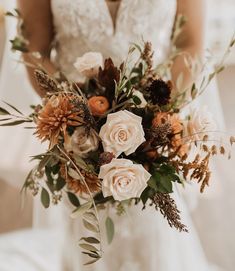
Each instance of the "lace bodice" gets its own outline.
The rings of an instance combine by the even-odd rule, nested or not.
[[[72,80],[78,79],[78,75],[74,68],[73,64],[78,56],[80,56],[86,52],[91,51],[101,52],[104,57],[112,57],[115,63],[118,64],[125,59],[129,46],[131,42],[140,42],[142,39],[151,41],[154,47],[157,61],[161,61],[166,56],[168,48],[176,11],[176,0],[121,0],[116,19],[115,28],[107,4],[105,0],[51,0],[56,36],[56,45],[57,55],[55,61],[56,65]]]

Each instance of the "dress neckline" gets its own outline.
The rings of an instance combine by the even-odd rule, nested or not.
[[[108,14],[109,20],[111,21],[113,32],[113,34],[115,34],[117,30],[120,14],[123,8],[123,3],[125,0],[110,1],[106,0],[102,0],[105,6],[106,10]],[[109,5],[109,4],[112,5],[112,4],[114,5],[118,5],[117,10],[115,13],[115,17],[112,16],[111,11]],[[97,0],[99,1],[101,0]]]

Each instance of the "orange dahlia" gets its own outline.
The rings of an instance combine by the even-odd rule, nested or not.
[[[61,175],[65,180],[67,184],[68,189],[79,195],[83,194],[88,195],[89,193],[86,186],[83,181],[73,178],[67,173],[67,169],[65,165],[63,163],[60,168],[60,171]],[[101,191],[101,182],[99,178],[95,175],[91,173],[90,173],[83,170],[80,171],[83,176],[86,183],[91,193],[95,193]]]
[[[85,115],[84,109],[84,105],[78,97],[74,95],[62,94],[58,94],[60,95],[55,95],[50,98],[40,112],[39,111],[37,122],[36,135],[43,141],[50,140],[50,148],[57,144],[60,136],[63,136],[66,142],[67,136],[67,127],[71,126],[75,127],[83,125],[85,123],[84,119]]]

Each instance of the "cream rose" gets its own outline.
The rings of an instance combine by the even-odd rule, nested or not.
[[[188,120],[186,124],[186,135],[192,137],[193,140],[202,140],[205,135],[209,135],[216,130],[216,124],[213,118],[213,115],[208,111],[206,107],[203,107],[203,108],[199,110],[195,109],[191,109],[190,115]]]
[[[76,154],[83,158],[86,158],[91,151],[95,151],[98,149],[99,141],[98,137],[97,136],[94,132],[87,133],[86,129],[84,127],[81,127],[77,128],[69,139],[64,145],[65,149],[69,152],[71,151]]]
[[[140,197],[140,196],[146,187],[147,183],[151,176],[145,169],[142,165],[138,164],[133,164],[132,160],[122,159],[113,159],[110,163],[105,165],[101,166],[100,171],[98,178],[103,180],[102,183],[102,190],[104,197],[113,196],[114,199],[120,201],[132,198]]]
[[[101,130],[99,135],[102,140],[103,147],[105,152],[112,152],[117,158],[123,151],[127,155],[134,153],[139,146],[145,141],[145,137],[144,131],[142,125],[142,118],[126,110],[113,113],[108,115],[106,124],[102,126]]]
[[[101,53],[93,52],[87,52],[89,53],[85,53],[82,57],[78,57],[74,65],[78,72],[84,76],[90,78],[97,76],[99,68],[103,66],[103,57]]]

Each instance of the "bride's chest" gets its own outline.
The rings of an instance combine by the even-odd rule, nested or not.
[[[161,29],[164,29],[164,24],[169,25],[174,19],[176,7],[176,0],[121,0],[116,19],[115,28],[107,5],[106,0],[51,0],[52,9],[56,31],[57,35],[86,38],[91,40],[106,38],[112,38],[117,35],[123,34],[130,35],[143,35],[147,32],[155,32]]]

